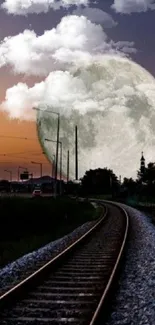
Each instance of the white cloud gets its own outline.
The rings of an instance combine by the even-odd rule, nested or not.
[[[7,89],[5,98],[5,102],[1,104],[1,108],[7,112],[9,114],[10,118],[14,118],[28,120],[35,120],[35,114],[32,110],[32,103],[34,103],[34,105],[38,105],[39,101],[42,97],[42,87],[44,83],[45,82],[36,84],[32,89],[27,87],[27,85],[23,83],[19,83],[11,88]]]
[[[155,10],[155,1],[153,0],[114,0],[112,7],[116,12],[125,14],[129,14],[133,12],[145,12],[150,9],[151,10]]]
[[[46,13],[51,9],[56,10],[61,8],[59,7],[63,7],[67,8],[72,5],[77,5],[75,6],[82,5],[88,5],[89,1],[90,0],[59,0],[61,1],[53,0],[5,0],[2,5],[2,8],[6,10],[9,14],[20,15],[24,15],[31,14],[33,13],[38,14],[43,12]]]
[[[73,64],[77,65],[82,62],[85,63],[90,60],[91,55],[96,55],[100,53],[116,53],[128,55],[130,53],[135,52],[134,43],[128,42],[115,42],[108,39],[107,35],[100,25],[94,24],[85,17],[84,16],[78,17],[80,16],[71,15],[62,18],[61,22],[57,26],[51,30],[45,31],[43,35],[37,36],[34,31],[26,30],[24,32],[12,37],[7,37],[0,43],[0,67],[8,65],[17,73],[24,73],[30,75],[47,76],[52,70],[67,69]]]
[[[31,119],[33,115],[32,107],[42,105],[49,105],[53,102],[54,107],[58,109],[60,105],[62,108],[64,105],[64,100],[66,103],[66,105],[80,99],[82,94],[83,100],[88,98],[87,93],[82,80],[73,77],[69,72],[55,71],[56,72],[51,72],[44,82],[37,83],[30,89],[25,83],[19,83],[11,88],[7,90],[6,95],[5,101],[2,105],[4,110],[10,114],[10,117]]]
[[[5,101],[2,105],[4,110],[8,111],[11,116],[22,118],[31,118],[31,115],[27,115],[27,113],[32,107],[42,105],[46,110],[46,105],[52,106],[55,111],[60,111],[66,115],[70,114],[72,110],[79,110],[81,114],[85,114],[86,112],[100,110],[98,111],[108,110],[112,111],[119,105],[119,109],[125,112],[128,107],[127,105],[129,98],[142,98],[143,93],[149,100],[149,105],[153,107],[155,99],[155,82],[154,78],[137,65],[126,58],[110,55],[103,55],[96,57],[91,57],[89,65],[85,66],[83,63],[78,69],[75,67],[70,71],[53,71],[46,77],[44,81],[37,83],[32,87],[30,88],[25,84],[21,82],[7,90]],[[93,67],[96,67],[95,73],[93,71]],[[79,75],[77,74],[81,71]]]
[[[84,16],[88,18],[91,22],[95,23],[100,24],[105,28],[109,28],[113,27],[117,25],[117,22],[114,21],[111,15],[110,15],[102,10],[98,8],[89,8],[91,7],[84,8],[80,7],[73,11],[74,16],[75,15],[80,16]]]

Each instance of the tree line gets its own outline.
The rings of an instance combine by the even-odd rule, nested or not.
[[[68,185],[68,191],[71,193],[75,193],[86,196],[93,195],[111,195],[111,197],[116,198],[124,199],[128,197],[136,197],[139,199],[143,198],[148,199],[155,196],[155,163],[151,162],[145,167],[144,174],[137,170],[137,176],[136,180],[131,177],[127,178],[127,177],[124,178],[122,184],[120,181],[113,171],[113,170],[106,168],[91,169],[86,172],[83,178],[81,178],[81,183],[78,185],[71,182]]]
[[[139,170],[137,173],[137,177],[135,180],[131,177],[132,178],[124,178],[122,184],[120,181],[113,171],[113,170],[107,168],[103,168],[91,169],[85,172],[85,174],[80,180],[78,184],[70,180],[67,185],[64,181],[62,185],[64,195],[65,194],[78,195],[84,196],[99,195],[111,195],[113,198],[117,197],[124,198],[133,196],[137,196],[139,198],[143,197],[147,198],[155,196],[155,163],[151,162],[150,161],[142,174]],[[6,191],[10,191],[10,182],[1,179],[0,184],[0,190],[5,189]],[[21,185],[24,186],[24,184]]]

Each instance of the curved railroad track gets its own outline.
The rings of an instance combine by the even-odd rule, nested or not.
[[[125,210],[114,204],[106,203],[104,216],[99,220],[95,226],[67,249],[19,284],[4,294],[0,298],[0,325],[37,325],[50,324],[54,325],[63,324],[76,324],[80,325],[84,324],[95,325],[98,317],[98,316],[114,277],[121,258],[127,237],[128,227],[128,216]]]

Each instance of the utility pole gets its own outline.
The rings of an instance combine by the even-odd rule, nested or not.
[[[63,142],[59,141],[60,145],[60,182],[62,179],[62,143]]]
[[[78,180],[78,137],[77,130],[77,126],[75,126],[75,179]]]
[[[57,194],[57,176],[58,162],[59,146],[59,137],[60,121],[60,116],[58,112],[57,116],[58,114],[57,127],[57,137],[56,152],[56,157],[55,172],[55,198]]]
[[[45,138],[45,141],[56,142],[56,154],[57,152],[57,145],[60,144],[60,191],[61,193],[61,188],[62,172],[62,142],[60,141],[58,141],[59,137],[59,121],[58,123],[58,127],[57,141],[51,139]],[[55,172],[55,195],[56,197],[56,191],[57,181],[57,177]],[[56,164],[55,169],[56,171],[56,165],[58,168],[58,159],[56,159]],[[58,116],[58,122],[59,120],[59,114]],[[59,150],[59,147],[58,148]]]
[[[53,155],[54,158],[52,164],[52,178],[54,178],[54,173],[55,159],[55,155]]]
[[[63,142],[59,141],[60,145],[60,196],[62,193],[62,143]]]
[[[6,172],[10,174],[10,183],[12,180],[12,171],[8,170],[3,170]]]
[[[45,110],[45,111],[37,107],[34,107],[32,108],[38,111],[41,111],[45,113],[56,114],[58,116],[57,125],[57,138],[56,153],[56,157],[55,172],[55,198],[57,195],[57,175],[58,163],[58,159],[59,143],[59,137],[60,121],[60,113],[54,112],[50,110]]]
[[[69,151],[68,149],[67,156],[67,184],[69,180]]]

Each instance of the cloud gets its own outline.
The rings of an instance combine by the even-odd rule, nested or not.
[[[112,7],[116,12],[126,14],[130,14],[134,12],[145,12],[150,9],[151,10],[155,10],[155,1],[153,0],[114,0]]]
[[[143,94],[149,98],[149,104],[153,107],[155,98],[155,85],[154,78],[147,73],[147,71],[145,76],[144,70],[125,58],[111,55],[102,55],[99,57],[92,57],[88,65],[86,66],[82,65],[78,68],[74,67],[71,71],[53,71],[46,77],[44,81],[37,83],[32,87],[29,88],[27,85],[21,82],[7,90],[5,100],[1,106],[4,110],[8,112],[11,117],[27,119],[31,119],[32,114],[28,114],[32,109],[33,106],[39,106],[45,108],[52,105],[55,111],[60,111],[61,114],[70,115],[71,111],[80,111],[80,114],[85,114],[89,111],[112,111],[119,106],[119,111],[125,112],[127,108],[126,106],[130,98],[139,98],[143,99]],[[94,67],[96,67],[95,73],[93,71]],[[79,76],[79,71],[81,71]]]
[[[62,7],[68,8],[69,6],[74,5],[78,6],[79,5],[83,5],[87,6],[89,2],[89,0],[59,0],[61,1],[53,0],[5,0],[2,5],[1,7],[6,10],[8,14],[20,15],[35,14],[33,13],[38,14],[43,12],[46,13],[51,9],[56,10],[60,9]]]
[[[25,120],[35,120],[35,114],[33,110],[32,109],[32,103],[37,104],[38,104],[38,100],[36,103],[36,97],[39,99],[38,94],[39,96],[40,92],[41,84],[36,84],[36,86],[34,86],[32,90],[25,84],[23,83],[18,83],[18,84],[13,86],[13,87],[6,90],[5,103],[4,101],[1,105],[1,109],[7,112],[10,118]],[[35,90],[37,91],[37,95],[36,95]]]
[[[78,100],[78,93],[80,97],[82,93],[84,100],[87,96],[86,91],[83,87],[84,86],[81,80],[72,76],[69,72],[55,71],[56,72],[51,72],[44,82],[36,83],[33,87],[29,88],[25,83],[19,83],[11,88],[7,90],[6,95],[5,102],[2,103],[3,109],[9,113],[10,117],[18,118],[23,119],[31,119],[34,115],[33,110],[32,112],[32,107],[41,105],[42,106],[51,105],[52,101],[54,106],[58,110],[59,106],[63,107],[65,102],[71,105],[72,101]]]
[[[109,53],[114,54],[118,53],[121,55],[127,55],[136,51],[132,42],[116,42],[109,40],[107,35],[101,26],[93,23],[84,16],[80,16],[71,15],[62,18],[61,22],[56,26],[58,27],[45,31],[43,35],[37,36],[34,31],[26,30],[24,32],[12,37],[7,37],[0,43],[0,67],[8,65],[12,68],[15,73],[21,73],[29,75],[44,76],[48,75],[51,71],[60,69],[62,70],[67,69],[72,65],[77,65],[82,62],[89,62],[91,55],[96,55],[100,53]]]
[[[105,28],[111,28],[116,26],[117,24],[117,22],[113,20],[112,16],[102,10],[98,8],[89,8],[91,7],[84,8],[80,7],[73,11],[73,14],[79,16],[84,16],[88,18],[91,22],[95,23],[100,24]]]

